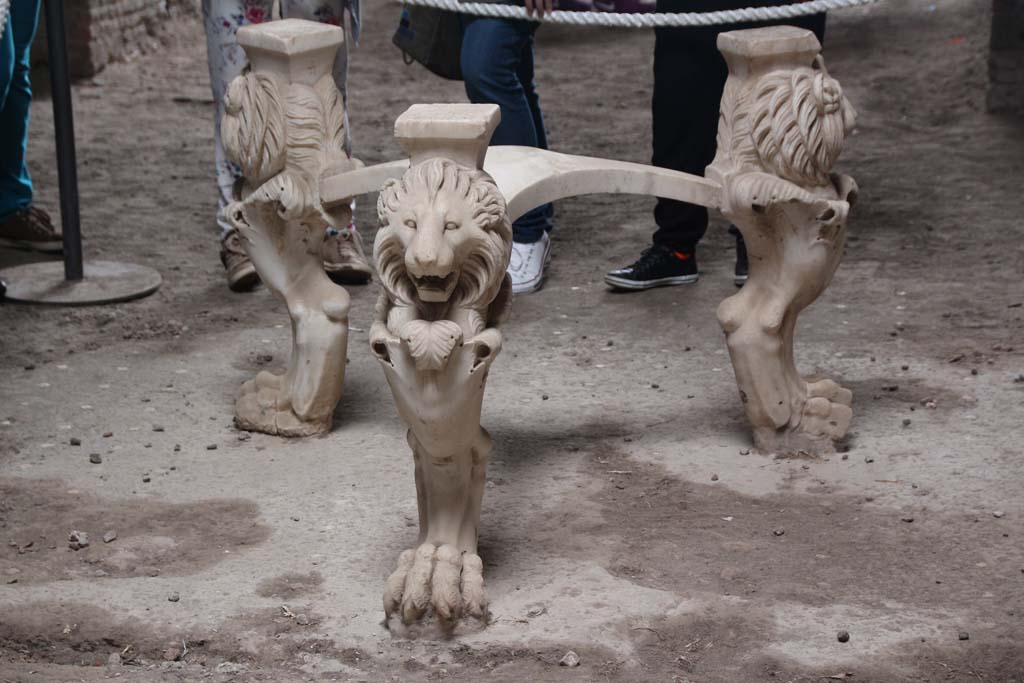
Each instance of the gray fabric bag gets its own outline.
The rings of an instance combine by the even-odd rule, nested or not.
[[[447,79],[462,80],[461,55],[463,32],[462,20],[459,14],[427,7],[415,6],[404,6],[399,25],[391,41],[400,49],[407,64],[418,62],[435,74]]]

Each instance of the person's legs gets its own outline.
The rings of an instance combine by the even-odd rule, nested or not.
[[[726,65],[715,45],[718,30],[705,28],[681,29],[656,29],[654,77],[654,93],[652,102],[654,165],[700,175],[714,157],[720,100],[728,72]],[[705,207],[659,198],[654,213],[658,228],[653,237],[654,244],[683,253],[692,254],[707,228],[708,212]],[[674,11],[675,2],[663,2],[658,4],[661,11]],[[662,9],[663,4],[673,8]]]
[[[461,57],[461,64],[467,95],[471,102],[497,104],[501,110],[501,120],[491,139],[491,145],[512,145],[547,148],[546,134],[534,83],[533,38],[537,25],[531,22],[464,16],[464,33]],[[552,206],[545,205],[532,210],[513,223],[513,248],[508,269],[514,293],[521,294],[537,291],[543,284],[545,267],[550,253],[550,242],[548,235],[552,227]]]
[[[531,31],[522,46],[519,64],[516,74],[523,91],[533,122],[537,140],[536,147],[543,149],[548,149],[546,129],[537,91],[535,80],[534,54],[535,32]]]
[[[541,149],[548,149],[546,129],[535,82],[534,57],[534,34],[531,33],[527,42],[523,45],[522,54],[517,73],[518,78],[523,87],[524,92],[534,124],[534,129],[537,136],[537,147]],[[553,226],[554,207],[550,203],[534,209],[516,222],[520,225],[518,229],[520,239],[515,239],[521,243],[528,243],[528,239],[536,235],[536,228],[530,226],[539,226],[549,234]],[[515,235],[517,226],[513,226]]]
[[[655,31],[654,86],[652,103],[653,143],[652,165],[701,175],[714,156],[719,104],[727,72],[725,63],[715,48],[716,30],[704,28],[683,29],[659,28]],[[616,288],[637,290],[696,282],[699,278],[695,248],[707,229],[708,213],[705,207],[659,197],[654,212],[657,229],[653,236],[653,244],[632,265],[606,273],[605,282]],[[658,11],[681,11],[672,2],[659,2]]]
[[[533,79],[533,40],[536,24],[530,22],[466,16],[461,63],[467,95],[471,102],[497,104],[501,109],[501,121],[491,139],[491,145],[513,145],[546,148],[547,142]],[[551,228],[551,207],[545,206],[533,210],[516,221],[513,227],[514,241],[521,244],[531,244],[539,241]]]
[[[238,168],[226,158],[221,138],[221,120],[223,116],[223,98],[229,83],[244,71],[248,64],[244,51],[237,42],[237,31],[241,26],[272,20],[273,0],[202,0],[202,15],[207,44],[210,81],[215,108],[215,123],[214,128],[216,176],[219,195],[217,221],[222,239],[233,230],[224,213],[226,206],[234,199],[234,187],[241,174]]]
[[[226,271],[229,287],[235,291],[247,291],[259,282],[258,274],[245,251],[240,237],[232,227],[225,214],[227,205],[235,199],[235,186],[241,175],[240,170],[226,158],[221,136],[221,121],[224,115],[223,100],[228,85],[249,66],[244,51],[237,41],[237,31],[242,26],[272,20],[273,0],[202,0],[202,14],[207,43],[209,72],[215,115],[214,135],[216,180],[218,189],[218,207],[216,219],[220,234],[221,247],[220,256]]]
[[[32,185],[25,160],[32,93],[29,78],[30,65],[29,58],[30,48],[37,28],[40,0],[12,0],[9,10],[10,14],[0,42],[0,219],[5,220],[16,212],[26,209],[31,205],[33,196]]]
[[[40,0],[12,0],[7,21],[0,37],[0,246],[54,253],[62,251],[61,235],[46,212],[32,204],[33,189],[26,162],[27,138],[32,97],[30,81],[30,52],[38,22]]]

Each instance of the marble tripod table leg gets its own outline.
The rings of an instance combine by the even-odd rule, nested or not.
[[[341,28],[300,20],[285,20],[240,28],[237,38],[251,60],[252,70],[231,82],[226,95],[222,133],[227,156],[241,168],[245,180],[238,200],[228,207],[228,216],[242,237],[245,248],[266,287],[286,303],[291,322],[292,348],[286,371],[282,376],[263,372],[243,385],[235,405],[236,422],[240,428],[288,436],[303,436],[327,432],[342,391],[346,363],[349,299],[347,291],[331,282],[323,271],[321,249],[326,227],[348,225],[347,205],[340,204],[330,213],[322,208],[319,196],[319,177],[326,169],[355,167],[344,152],[345,128],[344,103],[331,74],[335,54],[344,39]]]
[[[371,345],[384,370],[400,414],[408,427],[408,442],[413,452],[420,528],[417,546],[403,552],[384,590],[384,607],[390,626],[410,625],[432,615],[449,632],[466,616],[485,623],[488,608],[483,589],[483,564],[477,553],[477,541],[490,438],[479,422],[488,370],[502,347],[498,326],[506,316],[512,291],[506,271],[511,252],[511,226],[504,197],[482,167],[486,148],[500,115],[497,107],[489,105],[416,105],[396,121],[396,135],[411,156],[409,169],[383,186],[378,205],[381,226],[373,249],[382,291],[371,332]]]
[[[718,316],[725,331],[741,397],[759,449],[770,452],[791,451],[828,452],[847,432],[851,419],[851,392],[828,379],[807,380],[798,373],[793,354],[793,338],[799,313],[813,302],[829,284],[841,258],[849,211],[857,193],[852,178],[831,173],[856,116],[837,81],[826,72],[817,38],[807,30],[782,26],[722,33],[717,44],[731,69],[721,105],[717,156],[707,170],[706,177],[722,186],[722,213],[738,226],[745,239],[750,262],[750,277],[742,289],[719,305]]]

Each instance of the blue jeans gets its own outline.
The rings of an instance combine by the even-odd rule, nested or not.
[[[464,35],[461,56],[461,66],[468,98],[473,103],[497,104],[501,111],[501,121],[492,137],[491,144],[526,146],[547,149],[547,142],[543,119],[534,82],[534,63],[533,46],[537,23],[463,15]],[[534,243],[552,229],[553,206],[546,204],[529,212],[517,220],[513,226],[514,241],[522,243]]]
[[[12,214],[29,206],[32,201],[32,185],[25,161],[29,117],[32,95],[29,78],[30,64],[30,48],[35,35],[41,0],[11,0],[7,24],[0,39],[0,220],[4,220]]]

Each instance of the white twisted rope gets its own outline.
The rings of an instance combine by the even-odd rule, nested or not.
[[[0,0],[0,37],[2,37],[4,32],[9,13],[10,0]]]
[[[771,7],[750,7],[741,9],[704,12],[674,13],[627,13],[572,11],[555,11],[545,15],[543,19],[528,15],[525,8],[511,5],[474,2],[461,2],[457,0],[398,0],[405,5],[426,7],[481,16],[525,20],[548,23],[588,26],[637,28],[706,26],[744,22],[789,19],[838,9],[872,4],[881,0],[815,0]]]

